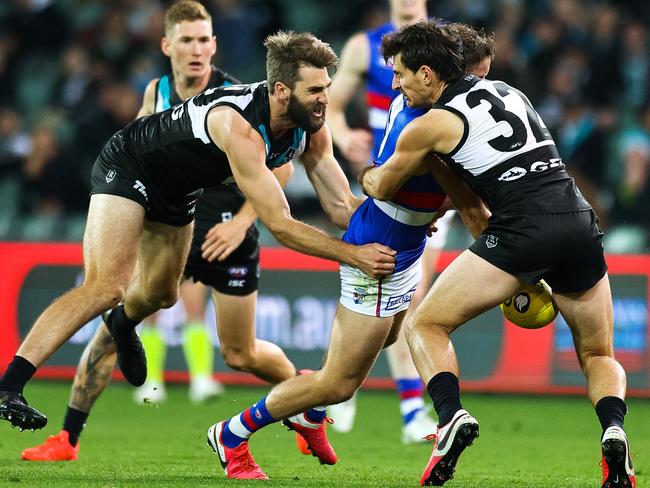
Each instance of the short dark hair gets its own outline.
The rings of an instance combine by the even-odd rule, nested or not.
[[[207,20],[207,21],[211,22],[211,17],[204,6],[199,2],[192,0],[183,0],[172,5],[165,13],[164,19],[166,36],[170,36],[173,26],[183,21]]]
[[[274,93],[274,84],[279,81],[293,89],[299,78],[298,72],[301,67],[308,66],[319,68],[329,68],[335,66],[338,60],[337,56],[328,43],[322,41],[310,33],[297,33],[290,31],[281,31],[266,38],[264,45],[267,50],[266,62],[267,80],[271,93]]]
[[[496,44],[493,33],[487,34],[483,29],[477,30],[466,24],[458,22],[445,24],[442,28],[449,31],[461,40],[463,47],[463,56],[465,63],[465,69],[468,73],[486,58],[493,60],[496,53]]]
[[[457,80],[463,76],[465,71],[465,64],[462,52],[462,44],[457,36],[437,25],[435,21],[421,21],[405,27],[398,31],[386,35],[382,38],[381,49],[386,61],[401,53],[402,57],[402,63],[410,70],[414,72],[425,65],[431,68],[443,82],[450,83]]]

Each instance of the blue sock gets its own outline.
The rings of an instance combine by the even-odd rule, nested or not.
[[[326,407],[315,407],[310,409],[305,412],[305,418],[311,422],[318,424],[322,423],[326,416]]]
[[[234,448],[246,440],[255,432],[265,426],[277,421],[277,419],[273,418],[268,411],[265,404],[266,398],[265,396],[254,405],[233,417],[225,423],[221,439],[224,444],[230,448]]]
[[[420,378],[400,378],[395,380],[397,392],[400,398],[400,409],[402,416],[403,422],[405,425],[412,421],[419,411],[424,408],[424,401],[422,397],[424,386]]]

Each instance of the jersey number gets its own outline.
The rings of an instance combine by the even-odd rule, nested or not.
[[[518,150],[525,145],[528,139],[528,130],[520,117],[506,109],[503,100],[486,89],[480,89],[470,93],[467,97],[467,103],[470,108],[475,108],[483,101],[487,101],[490,105],[489,113],[496,122],[504,121],[509,124],[513,134],[507,137],[502,135],[490,140],[488,144],[496,150],[503,152],[510,152]],[[493,86],[502,97],[512,94],[518,95],[525,105],[528,123],[534,138],[538,142],[551,139],[551,135],[526,97],[519,91],[503,83],[495,83]]]

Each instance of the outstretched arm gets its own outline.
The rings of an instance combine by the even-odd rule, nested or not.
[[[358,198],[352,193],[347,179],[340,166],[334,157],[331,137],[328,127],[325,125],[311,136],[309,147],[300,159],[325,211],[332,222],[341,229],[347,228],[350,217],[363,200]]]
[[[384,246],[374,244],[366,246],[354,246],[332,237],[316,228],[291,218],[289,206],[281,187],[274,175],[265,165],[265,149],[263,140],[241,116],[233,110],[226,107],[219,107],[211,112],[208,119],[208,130],[214,142],[227,154],[234,177],[243,193],[250,202],[261,220],[276,238],[285,246],[304,253],[332,260],[346,263],[359,268],[368,275],[378,277],[390,274],[394,268],[394,251]]]

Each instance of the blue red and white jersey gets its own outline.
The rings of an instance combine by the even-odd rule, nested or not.
[[[386,245],[397,251],[395,272],[406,269],[420,257],[424,249],[428,227],[446,195],[430,173],[410,177],[390,201],[380,201],[370,198],[366,199],[353,214],[343,240],[351,244],[360,245],[377,242]],[[380,165],[387,161],[394,152],[397,140],[402,130],[414,119],[425,113],[429,109],[421,108],[415,109],[407,106],[403,96],[398,96],[390,106],[385,134],[380,144],[380,153],[374,164]]]
[[[386,65],[380,49],[382,36],[395,30],[395,26],[389,22],[374,30],[367,31],[366,34],[368,39],[370,50],[369,64],[367,74],[367,90],[368,122],[373,134],[374,141],[371,157],[375,160],[379,154],[379,149],[384,133],[388,116],[388,110],[393,99],[398,94],[391,89],[393,74],[392,69]]]

